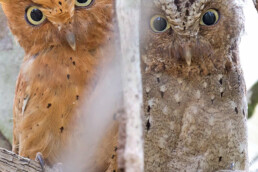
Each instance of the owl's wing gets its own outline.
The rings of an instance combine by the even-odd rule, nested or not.
[[[19,127],[19,123],[22,119],[21,120],[24,111],[26,107],[29,97],[26,97],[25,92],[27,86],[21,74],[19,74],[16,84],[15,96],[14,100],[13,111],[13,140],[12,151],[16,153],[19,153],[19,134],[20,132]]]

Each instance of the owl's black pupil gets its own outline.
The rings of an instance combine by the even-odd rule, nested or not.
[[[77,0],[77,2],[81,3],[85,3],[89,0]]]
[[[207,12],[203,15],[203,20],[204,24],[208,25],[212,25],[216,23],[216,14],[215,16],[214,12],[209,11]]]
[[[32,19],[35,21],[40,21],[43,17],[43,16],[42,12],[38,9],[34,9],[30,12],[32,13],[30,14]]]
[[[158,31],[164,31],[167,27],[167,22],[164,18],[160,17],[158,17],[154,20],[153,25],[153,27]]]

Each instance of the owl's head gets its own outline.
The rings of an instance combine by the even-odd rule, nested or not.
[[[147,3],[147,0],[145,9],[142,13],[142,45],[145,45],[142,47],[143,59],[147,70],[154,70],[158,72],[161,70],[165,70],[177,74],[183,74],[187,75],[192,74],[202,74],[207,75],[214,71],[223,70],[229,70],[234,63],[238,63],[238,46],[240,34],[243,30],[243,17],[242,10],[243,0],[156,0],[152,3]]]
[[[90,50],[94,49],[105,41],[105,34],[110,29],[110,24],[112,20],[112,11],[113,7],[112,0],[0,0],[9,23],[11,30],[20,44],[25,50],[27,52],[34,53],[38,51],[47,49],[54,46],[66,46],[71,49],[81,48]]]

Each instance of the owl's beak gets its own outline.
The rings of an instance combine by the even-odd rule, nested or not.
[[[189,46],[185,46],[187,47],[184,47],[184,55],[187,65],[190,66],[192,61],[192,55],[191,48]]]
[[[66,35],[66,39],[71,48],[75,51],[76,49],[76,40],[75,36],[73,32],[67,32]]]

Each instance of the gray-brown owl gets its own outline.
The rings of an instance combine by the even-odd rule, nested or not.
[[[142,60],[142,70],[145,102],[144,106],[145,136],[145,171],[169,171],[208,172],[220,170],[248,170],[247,140],[246,127],[247,108],[245,96],[246,92],[245,84],[239,60],[239,46],[240,36],[244,27],[243,23],[242,0],[154,0],[154,4],[148,0],[146,0],[141,22],[142,34],[141,54]]]

